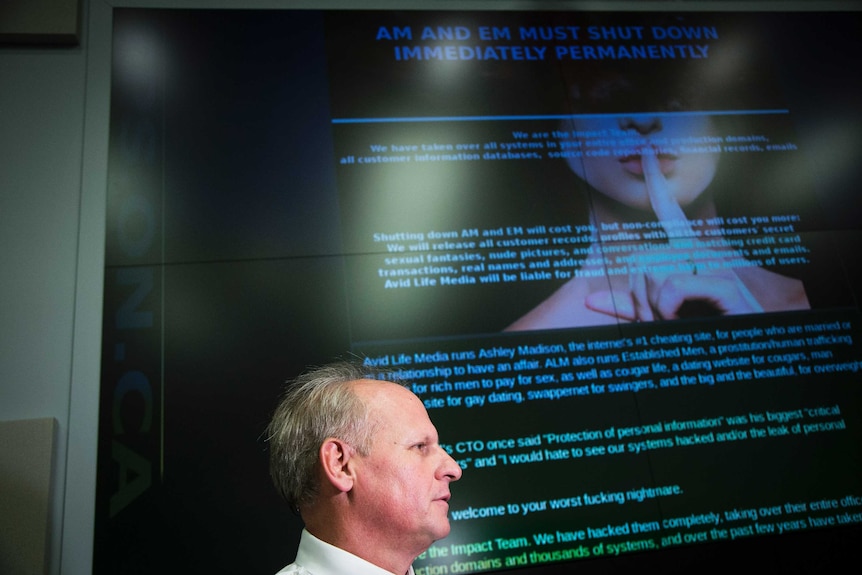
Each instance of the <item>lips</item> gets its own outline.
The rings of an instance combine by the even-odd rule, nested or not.
[[[642,163],[642,156],[639,154],[633,154],[622,157],[618,160],[624,171],[635,176],[642,177],[644,173]],[[657,157],[661,172],[664,176],[668,176],[674,169],[678,157],[672,154],[660,153]]]

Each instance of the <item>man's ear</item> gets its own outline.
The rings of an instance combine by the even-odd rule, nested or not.
[[[322,444],[319,451],[319,455],[324,473],[331,484],[339,491],[346,492],[352,489],[355,477],[352,459],[355,452],[352,447],[340,439],[332,438],[327,438]]]

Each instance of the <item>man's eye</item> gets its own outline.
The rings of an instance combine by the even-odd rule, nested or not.
[[[415,447],[421,451],[427,451],[428,447],[428,444],[426,443],[420,443],[413,446]]]

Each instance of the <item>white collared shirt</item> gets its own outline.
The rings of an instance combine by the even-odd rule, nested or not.
[[[293,574],[302,575],[392,575],[392,573],[381,568],[344,550],[322,541],[303,528],[295,561],[279,571],[277,575]],[[415,575],[411,565],[405,575]]]

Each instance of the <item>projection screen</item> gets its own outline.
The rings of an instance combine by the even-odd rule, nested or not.
[[[98,474],[94,568],[95,573],[273,573],[293,560],[301,524],[270,486],[264,429],[284,382],[309,366],[346,357],[409,380],[463,471],[450,502],[451,534],[415,560],[416,575],[501,572],[532,573],[761,568],[788,573],[832,569],[855,555],[862,521],[862,425],[860,295],[862,100],[858,11],[689,10],[680,2],[671,10],[306,10],[114,9]]]

